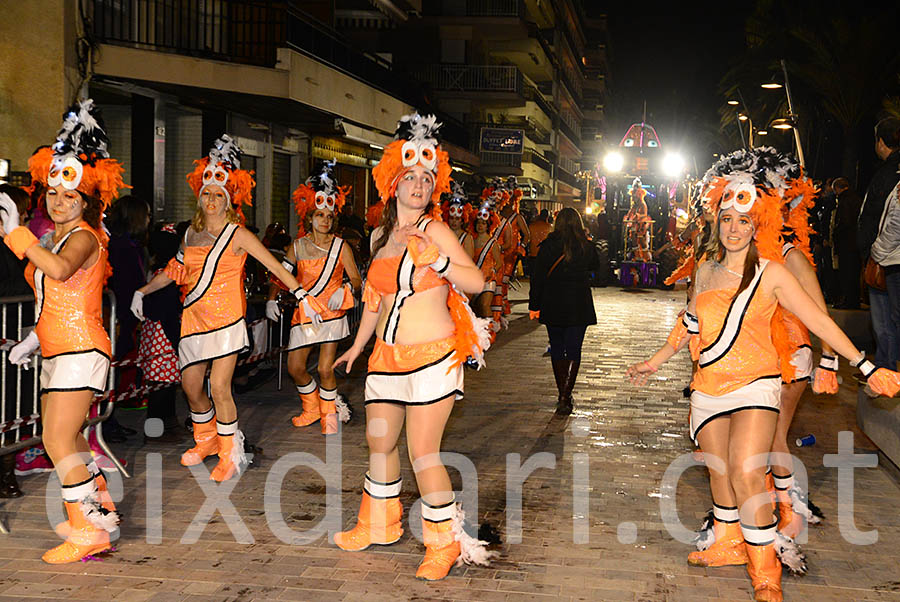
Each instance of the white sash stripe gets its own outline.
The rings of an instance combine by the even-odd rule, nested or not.
[[[37,324],[40,318],[42,312],[44,296],[44,280],[45,274],[39,267],[34,272],[35,288],[35,298],[36,302],[35,309],[35,324]],[[58,254],[68,239],[73,233],[83,228],[76,227],[64,236],[50,251],[54,254]]]
[[[343,243],[342,239],[335,236],[332,241],[327,258],[322,270],[313,286],[308,291],[309,294],[316,297],[322,293],[330,280],[338,262],[340,257],[341,250]]]
[[[492,237],[485,244],[477,259],[476,264],[479,269],[481,268],[487,256],[491,251],[492,248],[495,243],[495,239]]]
[[[212,282],[219,260],[224,252],[227,250],[238,227],[236,224],[229,223],[223,228],[206,258],[198,282],[195,286],[187,295],[184,300],[184,308],[188,307],[200,299],[208,290]]]
[[[769,260],[760,260],[760,264],[757,268],[754,277],[749,286],[733,299],[721,331],[715,341],[708,347],[700,352],[699,365],[705,367],[717,361],[726,355],[733,345],[740,332],[740,328],[747,309],[758,287],[764,270]]]
[[[382,338],[386,343],[391,345],[395,344],[397,331],[399,324],[399,314],[405,299],[413,294],[413,278],[415,271],[415,265],[408,251],[404,250],[400,263],[397,276],[397,291],[386,322]],[[428,224],[432,221],[429,217],[418,222],[417,227],[424,232]]]

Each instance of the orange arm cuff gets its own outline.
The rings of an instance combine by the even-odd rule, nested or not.
[[[678,319],[675,326],[667,337],[667,342],[676,350],[680,349],[687,337],[690,336],[682,319]]]
[[[179,286],[183,284],[184,278],[184,265],[176,260],[178,259],[172,257],[164,269],[164,273]]]
[[[362,302],[365,304],[368,311],[377,312],[379,309],[381,302],[381,294],[373,287],[369,283],[367,279],[366,281],[362,296]]]
[[[39,243],[38,239],[26,226],[19,226],[7,235],[4,240],[5,243],[8,247],[20,260],[25,258],[25,254],[28,248]]]

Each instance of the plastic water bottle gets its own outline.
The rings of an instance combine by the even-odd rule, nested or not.
[[[796,447],[802,447],[811,446],[816,443],[816,439],[813,434],[809,434],[805,436],[796,440]]]

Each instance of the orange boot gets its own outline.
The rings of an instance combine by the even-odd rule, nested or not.
[[[781,602],[783,598],[781,584],[782,566],[776,554],[774,542],[761,545],[746,545],[749,562],[747,566],[754,590],[756,602]]]
[[[313,379],[306,385],[296,387],[300,396],[302,408],[301,414],[292,418],[292,424],[296,427],[303,427],[308,426],[319,420],[321,416],[321,403],[319,389],[316,380]]]
[[[208,411],[201,413],[190,412],[193,425],[193,434],[195,446],[182,454],[180,463],[185,466],[191,466],[199,464],[208,456],[218,454],[219,447],[216,435],[215,410],[212,406]]]
[[[321,430],[323,435],[338,434],[338,417],[336,404],[337,396],[337,389],[326,389],[322,387],[319,394],[320,400],[319,410],[321,418]]]
[[[228,423],[215,422],[218,436],[219,462],[210,474],[210,479],[221,483],[231,478],[236,474],[240,474],[250,462],[244,451],[244,438],[242,433],[238,428],[238,420]]]
[[[455,500],[440,506],[432,506],[423,501],[422,508],[423,542],[426,548],[425,556],[416,573],[417,578],[427,580],[439,580],[445,578],[460,555],[460,543],[456,541],[454,529],[454,519],[456,508]]]
[[[107,483],[103,474],[93,459],[86,466],[90,474],[92,475],[97,486],[97,494],[98,500],[103,508],[109,512],[116,513],[116,506],[109,493]],[[71,527],[69,521],[65,521],[55,526],[55,530],[58,535],[63,538],[67,538]]]
[[[94,478],[90,477],[87,481],[71,486],[63,486],[62,491],[68,518],[68,532],[66,541],[48,551],[42,556],[42,560],[51,564],[59,564],[76,562],[90,555],[99,553],[110,549],[110,540],[109,533],[115,530],[120,519],[116,512],[109,512],[98,502],[97,487]]]
[[[401,479],[388,483],[381,483],[373,480],[366,474],[363,493],[356,526],[348,531],[340,532],[334,535],[334,544],[346,551],[361,551],[373,544],[382,545],[390,545],[399,540],[403,533],[402,522],[402,505],[399,498],[402,483]]]
[[[695,566],[713,567],[748,564],[744,540],[739,522],[722,522],[717,516],[723,513],[715,506],[714,511],[717,515],[713,527],[715,538],[714,542],[707,550],[691,552],[688,557],[688,564]],[[737,515],[737,510],[733,509],[734,514]]]
[[[775,493],[775,501],[778,518],[778,531],[784,535],[791,538],[796,538],[802,530],[803,526],[803,521],[802,517],[794,512],[793,507],[793,503],[790,494],[790,490],[793,484],[793,475],[791,474],[785,477],[779,476],[773,472],[772,474]]]

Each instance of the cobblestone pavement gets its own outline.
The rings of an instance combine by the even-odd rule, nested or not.
[[[743,568],[702,569],[685,564],[691,546],[676,542],[665,529],[660,518],[661,480],[671,461],[692,450],[686,432],[688,404],[681,394],[691,369],[686,353],[676,357],[644,391],[629,385],[622,376],[626,365],[644,357],[664,341],[681,303],[683,293],[657,291],[631,292],[611,288],[594,290],[599,325],[588,330],[573,416],[563,420],[554,416],[555,392],[543,328],[525,318],[525,305],[516,303],[514,320],[488,356],[488,368],[466,376],[466,399],[456,404],[442,447],[467,457],[478,471],[478,522],[492,522],[503,534],[502,557],[489,568],[456,567],[448,578],[435,584],[415,580],[414,572],[424,547],[408,531],[397,544],[357,553],[341,552],[322,537],[304,546],[279,541],[267,524],[262,491],[276,460],[291,452],[306,452],[324,459],[326,444],[317,427],[296,430],[288,422],[298,403],[290,391],[276,392],[272,383],[259,391],[237,396],[243,430],[263,451],[229,496],[254,543],[240,543],[218,513],[192,543],[182,543],[205,498],[198,481],[177,460],[185,445],[118,446],[134,472],[120,506],[126,518],[117,551],[103,561],[52,567],[39,561],[42,551],[54,544],[41,495],[47,476],[22,479],[27,498],[4,502],[2,512],[12,531],[0,549],[0,599],[187,600],[486,600],[752,600],[750,582]],[[843,391],[836,397],[805,396],[791,437],[815,433],[817,445],[797,450],[813,481],[813,498],[829,519],[821,526],[811,528],[805,549],[811,564],[807,577],[784,577],[786,600],[900,600],[898,486],[882,468],[856,469],[854,525],[861,530],[878,529],[878,542],[867,546],[850,545],[838,534],[836,469],[823,467],[823,454],[837,452],[837,431],[852,430],[857,450],[872,451],[871,443],[855,429],[855,383],[845,370]],[[352,524],[358,504],[366,455],[361,397],[361,370],[339,384],[360,414],[342,434],[342,525]],[[314,527],[325,512],[325,481],[308,468],[289,471],[281,489],[280,511],[288,527],[300,531]],[[694,528],[710,506],[705,470],[692,467],[681,478],[675,499],[684,525]],[[160,492],[146,469],[162,460],[162,543],[149,543],[147,500]],[[528,459],[555,460],[555,468],[536,468],[524,485],[520,515],[515,498],[506,496],[506,479]],[[417,497],[408,461],[404,460],[402,499],[407,512]],[[137,425],[142,414],[120,412],[122,421]],[[521,540],[509,540],[521,519]],[[459,473],[450,470],[457,490],[462,487]]]

